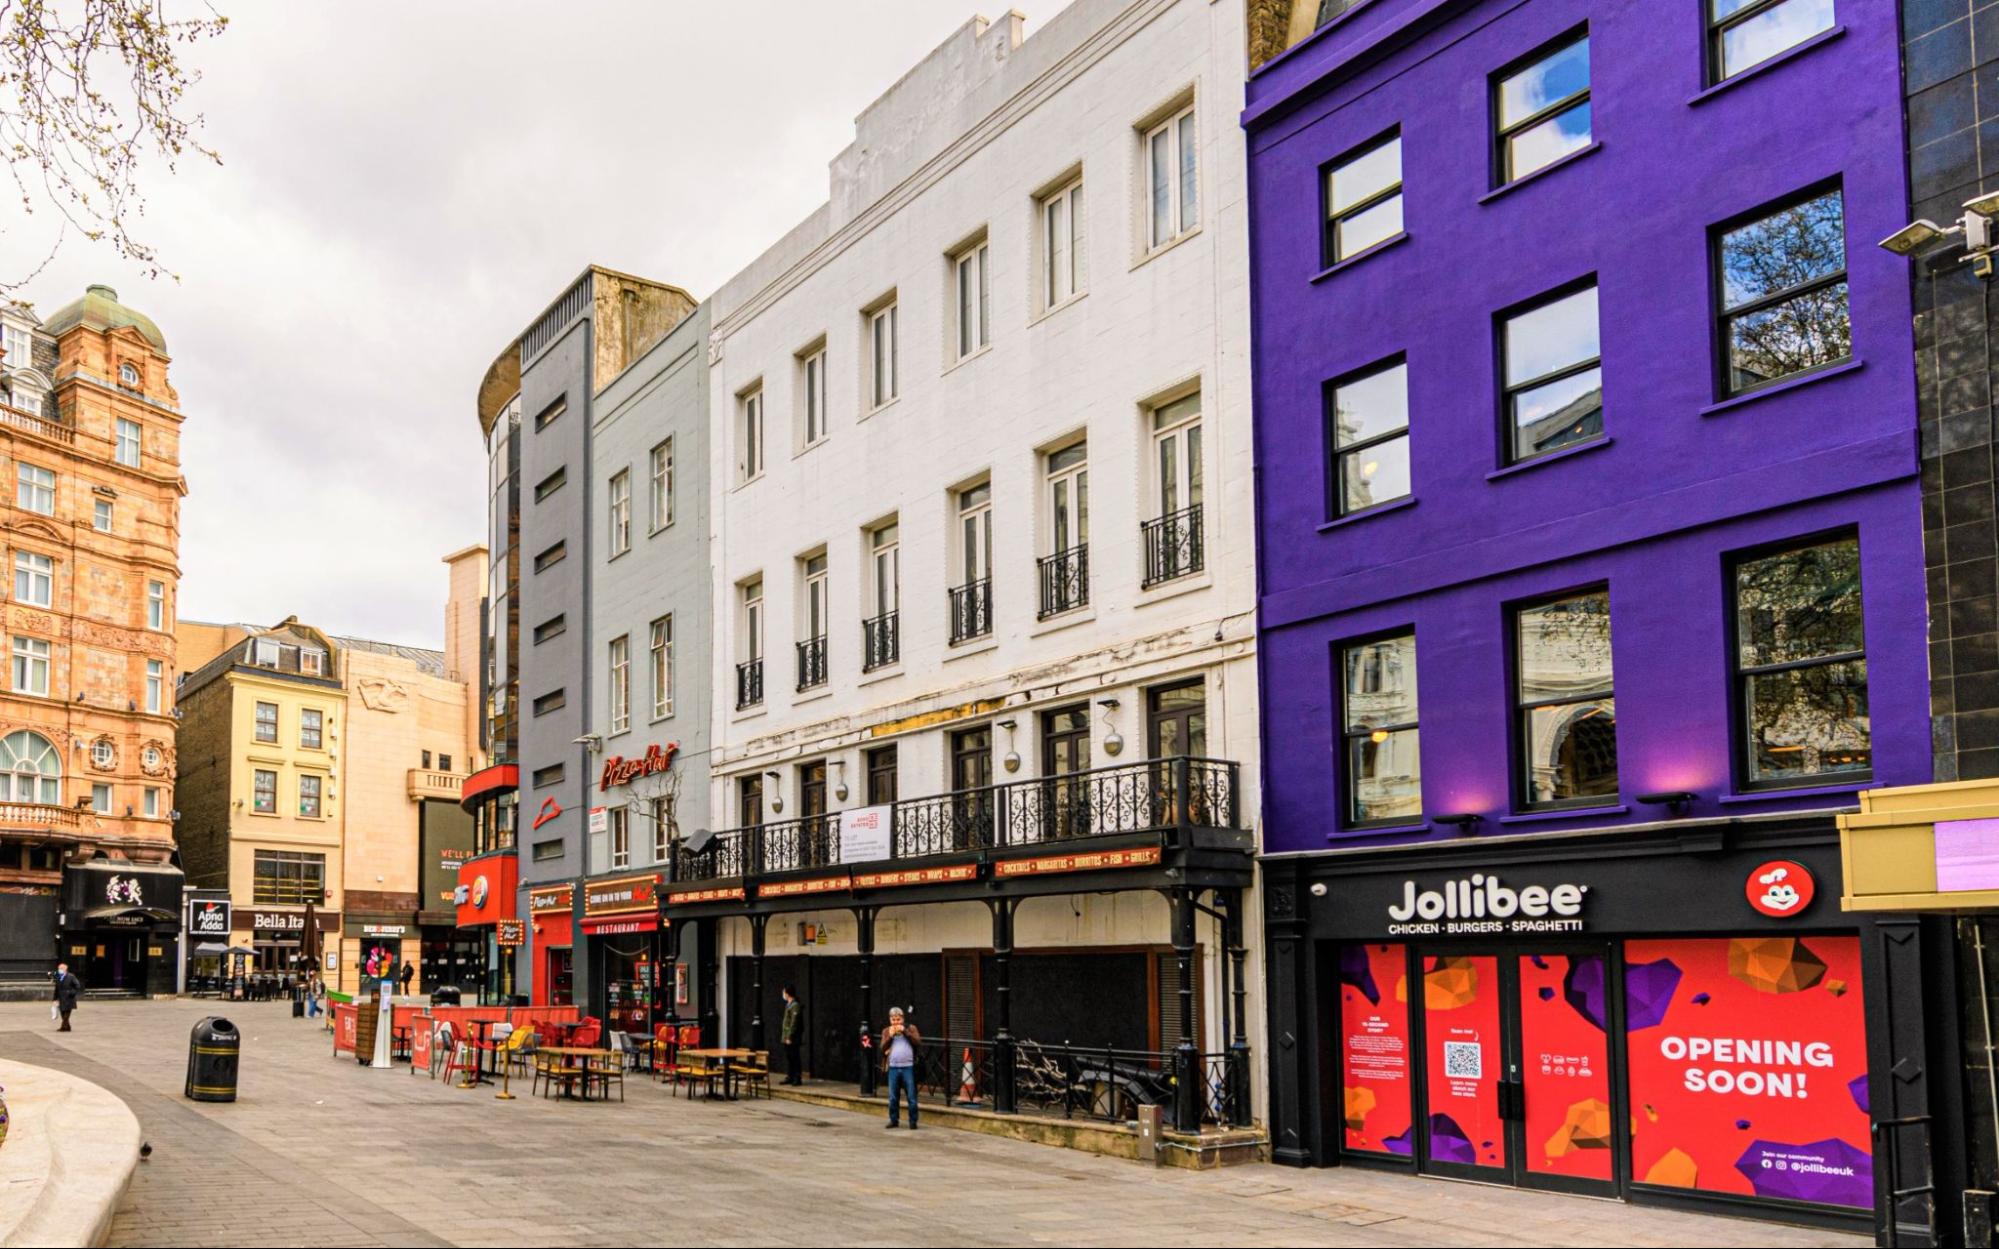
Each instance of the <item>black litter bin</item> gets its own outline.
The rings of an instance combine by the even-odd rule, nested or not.
[[[461,1004],[462,998],[460,987],[445,985],[434,989],[430,996],[430,1006],[457,1006]]]
[[[207,1102],[233,1102],[236,1098],[240,1045],[240,1033],[232,1022],[223,1017],[206,1017],[194,1027],[191,1036],[185,1096],[192,1100]]]

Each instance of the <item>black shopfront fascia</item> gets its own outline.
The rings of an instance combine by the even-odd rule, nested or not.
[[[1694,824],[1675,822],[1606,833],[1453,839],[1414,846],[1266,857],[1262,861],[1270,1035],[1269,1098],[1273,1161],[1300,1166],[1357,1165],[1413,1172],[1417,1158],[1347,1152],[1343,1147],[1344,1106],[1338,956],[1341,945],[1383,943],[1440,951],[1522,951],[1588,942],[1620,961],[1623,941],[1648,938],[1841,935],[1858,937],[1863,982],[1870,1117],[1875,1124],[1928,1117],[1928,1126],[1892,1130],[1874,1141],[1875,1230],[1882,1232],[1891,1169],[1905,1190],[1933,1175],[1939,1195],[1933,1209],[1915,1197],[1901,1202],[1898,1221],[1902,1244],[1954,1243],[1960,1234],[1964,1130],[1954,1056],[1960,1052],[1951,924],[1944,916],[1843,913],[1838,835],[1829,815]],[[1621,1080],[1612,1079],[1613,1194],[1631,1202],[1861,1230],[1866,1212],[1634,1183],[1628,1177],[1631,1125]],[[1568,884],[1583,890],[1576,915],[1398,919],[1413,892],[1450,894],[1475,875],[1496,877],[1510,890]],[[1815,879],[1814,898],[1801,912],[1779,919],[1759,914],[1745,896],[1750,873],[1772,859],[1801,863]],[[1625,1070],[1621,994],[1612,993],[1611,1070]],[[1409,1062],[1417,1107],[1423,1107],[1422,1071],[1413,1044]],[[1621,963],[1607,983],[1622,984]]]
[[[149,994],[172,994],[177,987],[184,876],[180,869],[167,864],[149,864],[104,859],[66,865],[58,923],[58,961],[67,961],[88,987]]]

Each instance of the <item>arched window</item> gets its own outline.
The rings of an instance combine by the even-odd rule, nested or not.
[[[0,801],[57,805],[61,802],[61,756],[54,746],[39,734],[22,729],[0,740]]]
[[[137,388],[140,384],[140,375],[138,369],[132,364],[128,362],[120,364],[119,377],[121,384],[129,388]]]

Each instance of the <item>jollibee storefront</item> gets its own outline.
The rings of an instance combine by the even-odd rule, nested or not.
[[[1886,1184],[1875,1162],[1875,1120],[1896,1117],[1875,1102],[1919,1083],[1923,1007],[1917,952],[1867,918],[1841,912],[1838,846],[1822,837],[1756,846],[1656,844],[1446,846],[1343,860],[1265,861],[1273,912],[1289,904],[1295,943],[1273,946],[1312,988],[1294,1002],[1317,1044],[1298,1047],[1306,1069],[1273,1069],[1273,1095],[1322,1107],[1316,1140],[1299,1140],[1310,1160],[1864,1229]],[[1287,1031],[1280,1003],[1274,1036]]]

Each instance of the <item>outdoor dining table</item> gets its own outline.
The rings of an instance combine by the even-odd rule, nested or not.
[[[582,1059],[586,1067],[591,1059],[606,1059],[619,1056],[617,1051],[605,1048],[591,1047],[543,1046],[536,1051],[541,1054]],[[584,1080],[584,1093],[583,1100],[588,1100],[587,1092],[589,1079],[587,1074]],[[563,1095],[568,1095],[566,1082]]]
[[[757,1051],[746,1048],[688,1048],[679,1050],[680,1057],[719,1061],[722,1074],[723,1094],[715,1094],[712,1083],[703,1098],[735,1100],[734,1077],[734,1062],[753,1060]]]

